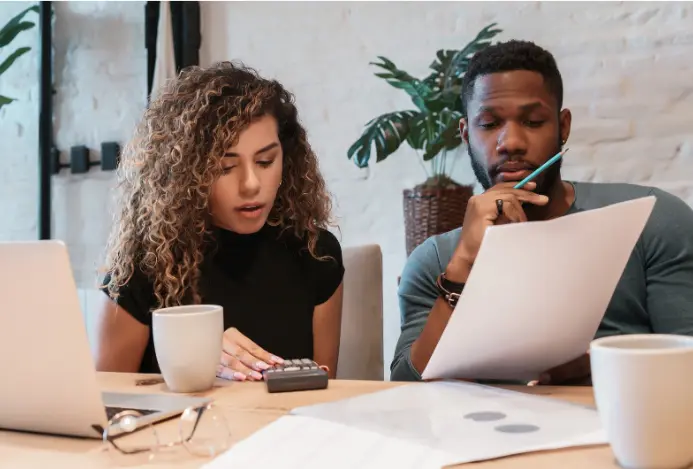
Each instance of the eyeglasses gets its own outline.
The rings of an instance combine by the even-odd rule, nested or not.
[[[186,408],[178,419],[178,430],[176,436],[171,427],[156,427],[150,422],[143,423],[138,419],[144,415],[134,410],[122,411],[109,420],[102,434],[102,438],[111,457],[120,465],[137,465],[154,460],[164,459],[182,445],[188,453],[194,456],[213,457],[230,448],[231,434],[228,422],[217,407],[210,403],[206,405]],[[169,442],[161,442],[168,436]],[[172,439],[170,433],[174,433]]]

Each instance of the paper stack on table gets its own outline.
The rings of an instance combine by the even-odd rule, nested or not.
[[[403,385],[395,388],[329,403],[298,408],[256,433],[204,467],[208,469],[220,469],[246,463],[255,467],[292,468],[300,469],[318,467],[367,469],[376,467],[439,468],[449,465],[482,460],[535,451],[607,443],[597,413],[593,408],[547,398],[470,383],[452,382],[433,382]]]

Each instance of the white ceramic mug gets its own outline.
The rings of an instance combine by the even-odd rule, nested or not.
[[[160,370],[169,389],[174,392],[189,393],[205,391],[211,389],[216,377],[216,370],[221,358],[223,334],[223,307],[216,305],[188,305],[160,309],[153,311],[152,325],[155,351]]]
[[[590,349],[593,389],[597,408],[610,445],[619,464],[626,469],[681,469],[689,466],[693,460],[693,337],[676,335],[638,334],[607,337],[593,340]]]

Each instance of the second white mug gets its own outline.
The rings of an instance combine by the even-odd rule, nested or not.
[[[593,388],[598,411],[606,432],[609,443],[619,464],[626,469],[681,469],[689,466],[693,460],[693,337],[675,335],[641,334],[606,337],[593,341],[590,350]]]

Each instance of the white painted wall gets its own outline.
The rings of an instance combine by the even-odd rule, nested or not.
[[[64,162],[68,162],[70,146],[85,145],[92,151],[91,160],[99,160],[100,143],[104,141],[125,141],[146,104],[146,51],[144,47],[144,2],[71,2],[52,2],[55,10],[54,31],[54,79],[56,91],[54,102],[54,136]],[[4,215],[0,227],[0,240],[36,239],[38,235],[38,190],[39,39],[38,16],[31,13],[24,18],[36,22],[36,27],[17,36],[11,47],[29,46],[33,49],[21,58],[1,78],[0,93],[19,99],[0,110],[0,212]],[[100,293],[94,290],[111,219],[111,190],[114,185],[114,174],[93,167],[88,174],[72,175],[67,168],[52,178],[52,236],[65,241],[68,246],[84,312],[88,312]],[[6,21],[31,4],[26,2],[0,2],[0,24],[4,25]],[[89,316],[84,314],[89,327]]]
[[[566,176],[577,180],[622,181],[654,185],[670,191],[693,205],[693,7],[690,3],[596,2],[589,3],[461,2],[324,2],[203,2],[203,65],[218,60],[239,59],[286,84],[296,94],[300,112],[335,200],[343,245],[379,243],[384,252],[385,323],[385,361],[388,365],[399,333],[399,314],[396,301],[396,280],[405,262],[402,190],[420,182],[426,177],[415,155],[406,149],[368,170],[358,170],[346,157],[346,151],[367,120],[381,113],[411,107],[407,97],[375,77],[368,62],[383,54],[414,75],[424,74],[437,49],[465,45],[484,25],[496,21],[505,32],[498,39],[520,38],[535,40],[555,53],[565,80],[565,103],[573,110],[574,126],[570,140],[571,154],[564,164]],[[96,152],[102,140],[125,140],[144,106],[146,75],[142,2],[56,2],[56,139],[61,148],[87,143]],[[0,92],[21,98],[0,113],[0,211],[4,216],[0,228],[0,239],[32,239],[36,237],[37,204],[38,56],[34,50],[3,77]],[[113,177],[94,168],[88,176],[54,176],[54,235],[68,241],[80,287],[91,288],[109,225],[108,197]],[[456,165],[459,182],[473,181],[464,154]],[[0,6],[0,22],[22,9],[23,4],[2,2]],[[36,30],[22,35],[21,44],[35,45],[38,37]],[[84,292],[85,310],[92,303]]]

